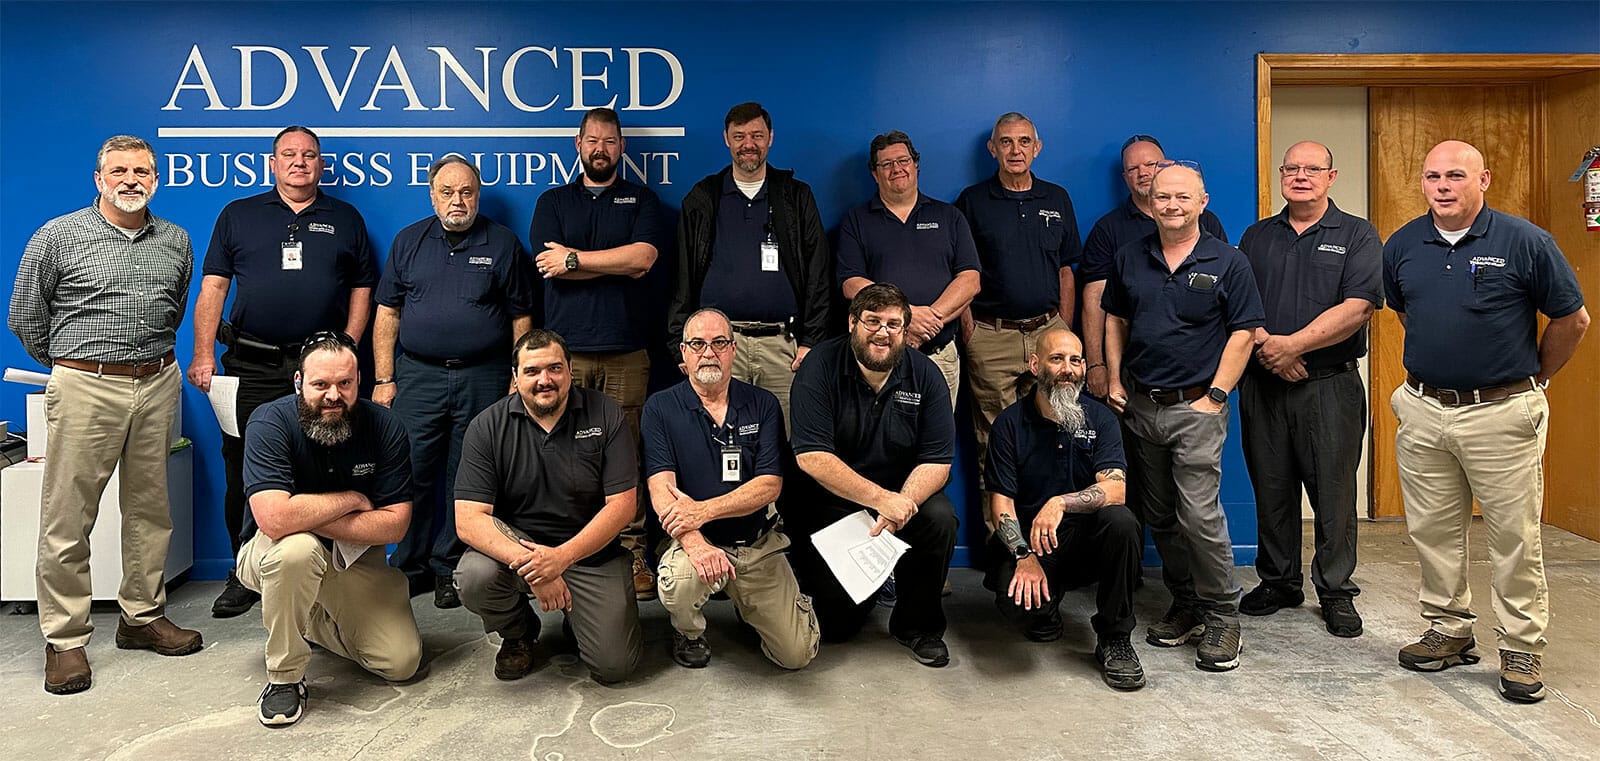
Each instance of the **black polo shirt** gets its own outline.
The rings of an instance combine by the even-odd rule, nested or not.
[[[437,217],[430,217],[404,228],[395,239],[376,292],[377,303],[400,310],[399,340],[406,351],[433,360],[493,358],[504,362],[505,348],[510,345],[512,317],[532,313],[535,300],[534,267],[516,235],[508,228],[480,215],[459,241],[452,245]]]
[[[379,275],[363,218],[354,206],[320,192],[310,205],[298,213],[291,210],[275,189],[228,203],[219,216],[202,267],[202,275],[231,278],[234,300],[228,319],[234,327],[269,343],[290,344],[320,330],[343,330],[346,326],[351,289],[375,287]],[[301,270],[284,269],[283,243],[294,241],[301,245]]]
[[[1343,212],[1331,200],[1321,219],[1299,234],[1290,223],[1288,208],[1247,228],[1238,247],[1250,261],[1264,306],[1266,330],[1275,335],[1290,335],[1304,328],[1322,313],[1350,298],[1359,298],[1381,307],[1381,243],[1374,227],[1365,220]],[[1341,342],[1306,353],[1303,358],[1307,370],[1321,370],[1353,361],[1367,353],[1368,335],[1365,323],[1356,333]]]
[[[1087,418],[1084,425],[1075,431],[1068,431],[1039,413],[1035,394],[1028,394],[1002,411],[996,420],[990,434],[984,478],[990,490],[1014,500],[1019,521],[1025,532],[1044,504],[1051,498],[1080,491],[1096,483],[1096,473],[1110,469],[1127,470],[1118,419],[1106,406],[1086,394],[1079,396]]]
[[[953,461],[955,430],[948,388],[938,367],[926,356],[908,349],[894,368],[880,391],[875,393],[862,376],[846,335],[826,340],[813,348],[797,373],[791,389],[792,446],[796,455],[812,452],[831,452],[858,474],[885,489],[898,491],[917,464],[949,464]]]
[[[1078,281],[1088,283],[1107,279],[1110,275],[1115,254],[1122,247],[1157,232],[1154,220],[1137,208],[1130,194],[1121,205],[1104,215],[1094,224],[1084,244],[1083,255],[1078,268]],[[1201,213],[1200,224],[1202,230],[1222,242],[1228,242],[1228,238],[1218,218],[1209,209]]]
[[[913,305],[926,306],[934,303],[960,272],[979,269],[979,261],[968,222],[954,206],[919,193],[916,203],[904,223],[887,209],[879,196],[850,210],[840,226],[836,281],[840,286],[850,277],[861,277],[877,282],[894,284],[902,290]],[[940,350],[953,339],[958,322],[952,321],[935,336],[920,347],[925,354]]]
[[[732,172],[724,175],[721,192],[718,197],[711,260],[702,285],[700,306],[718,308],[735,321],[787,322],[799,312],[788,276],[777,267],[768,272],[762,268],[760,247],[770,233],[776,246],[776,241],[765,182],[753,198],[747,198],[734,182]]]
[[[330,448],[311,441],[300,427],[296,394],[290,394],[256,408],[246,425],[243,480],[246,499],[264,491],[279,490],[295,495],[356,491],[366,497],[376,509],[413,500],[409,440],[399,416],[389,409],[363,398],[353,408],[351,438]],[[252,510],[245,509],[240,541],[250,541],[258,529]]]
[[[1059,306],[1059,270],[1078,260],[1082,249],[1073,205],[1065,188],[1035,177],[1028,191],[1010,191],[1001,184],[997,174],[962,191],[955,204],[969,222],[982,270],[982,287],[972,304],[973,311],[983,316],[1023,320],[1041,315]]]
[[[539,197],[530,227],[529,245],[534,252],[541,251],[552,241],[583,251],[605,250],[635,243],[648,243],[661,252],[665,235],[659,201],[654,191],[619,177],[597,196],[584,186],[581,173],[569,184],[546,191]],[[585,280],[544,279],[544,327],[561,334],[574,352],[631,351],[644,348],[659,335],[653,331],[648,308],[651,298],[643,280],[619,275],[607,275]]]
[[[727,494],[757,476],[771,475],[782,478],[785,441],[781,409],[774,394],[734,379],[730,384],[727,410],[723,425],[717,427],[688,379],[649,397],[640,418],[646,476],[669,471],[675,474],[678,489],[694,500],[710,500]],[[719,546],[749,545],[758,539],[770,525],[766,510],[759,509],[749,515],[717,519],[699,529],[708,541]],[[724,446],[739,447],[741,464],[740,480],[733,483],[722,480],[722,452]]]
[[[1129,320],[1129,335],[1122,362],[1137,382],[1167,390],[1210,385],[1231,332],[1256,328],[1264,324],[1264,312],[1249,261],[1235,248],[1203,232],[1190,255],[1171,273],[1165,264],[1158,235],[1154,234],[1119,249],[1102,301],[1106,313]]]
[[[1461,391],[1500,385],[1536,375],[1540,371],[1536,311],[1554,319],[1572,314],[1584,305],[1583,294],[1568,262],[1548,233],[1524,219],[1484,207],[1460,242],[1452,246],[1438,232],[1430,213],[1411,221],[1394,233],[1383,248],[1383,284],[1389,306],[1406,317],[1403,363],[1408,372],[1430,385]]]
[[[572,386],[566,410],[549,434],[528,413],[520,394],[512,394],[486,408],[471,422],[464,437],[455,485],[455,499],[493,504],[493,516],[529,535],[537,544],[556,546],[572,539],[600,513],[608,496],[634,489],[639,481],[634,444],[620,407],[599,391]],[[624,552],[615,538],[606,547],[578,563],[587,566],[601,565]]]

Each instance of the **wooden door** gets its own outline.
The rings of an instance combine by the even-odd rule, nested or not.
[[[1495,209],[1526,217],[1533,216],[1532,164],[1538,137],[1536,84],[1495,85],[1374,87],[1369,88],[1370,170],[1369,218],[1385,241],[1400,227],[1428,211],[1420,186],[1421,165],[1428,151],[1442,140],[1457,139],[1471,143],[1483,153],[1492,176],[1486,202]],[[1371,325],[1371,373],[1373,517],[1398,517],[1404,515],[1395,457],[1396,420],[1389,403],[1391,393],[1404,381],[1405,371],[1402,362],[1404,333],[1394,313],[1387,309],[1376,312]]]

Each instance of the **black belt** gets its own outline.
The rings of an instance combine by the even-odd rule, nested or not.
[[[490,362],[500,355],[500,351],[496,350],[483,353],[475,357],[443,359],[428,357],[408,351],[404,352],[405,356],[418,362],[429,365],[449,369],[458,369],[478,366]]]
[[[1045,325],[1058,314],[1057,309],[1050,309],[1044,314],[1021,320],[1014,320],[980,315],[974,311],[973,318],[975,322],[987,325],[998,330],[1016,330],[1024,332],[1031,332]]]
[[[1198,386],[1178,389],[1154,387],[1134,381],[1135,392],[1146,397],[1159,406],[1168,406],[1196,400],[1206,395],[1209,390],[1209,386]]]
[[[1422,395],[1438,400],[1442,406],[1451,408],[1470,405],[1503,401],[1514,395],[1537,389],[1532,379],[1524,379],[1503,385],[1467,390],[1441,389],[1424,383],[1408,373],[1406,377],[1406,385]]]
[[[770,337],[782,335],[787,331],[787,323],[749,322],[735,322],[730,324],[734,332],[738,334],[753,337]]]
[[[1333,366],[1309,370],[1307,370],[1307,380],[1319,380],[1335,376],[1347,372],[1356,370],[1358,366],[1358,361],[1352,360]]]

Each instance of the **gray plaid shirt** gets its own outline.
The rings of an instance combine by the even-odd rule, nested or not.
[[[49,221],[32,236],[20,261],[7,324],[33,358],[48,366],[56,358],[116,363],[139,363],[159,358],[174,348],[176,330],[184,317],[193,268],[193,252],[188,234],[178,226],[147,212],[145,225],[132,240],[103,216],[95,201],[89,207]]]

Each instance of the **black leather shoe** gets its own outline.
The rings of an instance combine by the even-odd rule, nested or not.
[[[1363,621],[1350,598],[1327,598],[1321,601],[1322,617],[1329,633],[1342,638],[1352,638],[1361,636],[1363,632]]]
[[[1305,601],[1304,593],[1299,590],[1275,586],[1263,583],[1243,596],[1239,605],[1239,612],[1253,616],[1264,616],[1273,614],[1284,608],[1297,607]]]
[[[260,594],[243,586],[234,573],[230,572],[224,589],[214,602],[211,611],[212,617],[221,619],[235,617],[246,613],[260,601]]]
[[[448,609],[459,608],[462,604],[451,576],[437,576],[435,580],[434,593],[434,607],[441,609]]]
[[[705,668],[711,660],[711,651],[704,637],[689,638],[679,632],[673,631],[673,639],[672,658],[678,664],[686,668]]]

